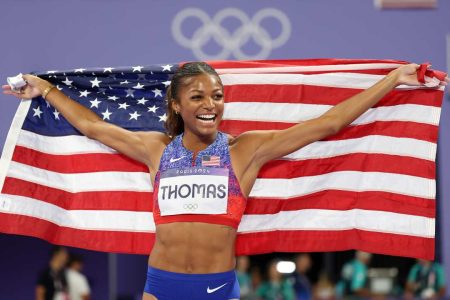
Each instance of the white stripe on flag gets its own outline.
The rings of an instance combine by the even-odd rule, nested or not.
[[[2,190],[7,171],[9,167],[10,162],[12,158],[14,149],[22,126],[28,112],[29,108],[31,104],[31,100],[22,100],[20,103],[14,118],[7,136],[6,140],[0,159],[0,191]]]
[[[330,210],[306,209],[297,211],[284,211],[277,214],[263,215],[245,215],[242,220],[238,230],[241,233],[281,230],[316,230],[333,231],[353,229],[353,228],[370,231],[399,234],[431,238],[434,237],[435,220],[431,218],[390,212],[355,209],[342,211]]]
[[[400,138],[377,135],[372,135],[359,138],[343,140],[329,141],[319,141],[308,145],[284,157],[285,159],[298,160],[304,160],[314,158],[323,158],[354,153],[369,153],[395,155],[413,157],[427,160],[434,161],[437,147],[435,143],[409,138]]]
[[[380,191],[431,199],[435,198],[435,180],[407,175],[399,174],[375,172],[340,171],[313,176],[307,176],[289,179],[257,179],[250,194],[251,197],[272,198],[289,198],[306,195],[317,192],[330,189],[339,190],[360,192],[365,191]]]
[[[379,75],[355,73],[327,73],[323,74],[313,74],[309,75],[297,74],[276,74],[276,77],[272,74],[228,74],[220,75],[222,82],[225,86],[246,84],[247,85],[255,84],[262,85],[296,85],[300,84],[317,86],[360,89],[367,89],[385,77],[384,75]],[[396,89],[405,90],[423,89],[425,87],[417,86],[413,86],[401,85],[396,87]],[[444,86],[434,89],[444,90]]]
[[[220,74],[228,73],[229,74],[234,73],[234,74],[257,73],[270,73],[303,72],[333,71],[352,70],[362,70],[385,69],[393,69],[403,65],[402,64],[376,63],[370,64],[351,64],[329,65],[303,66],[290,66],[272,67],[250,68],[229,68],[215,69]]]
[[[95,140],[87,138],[86,136],[71,135],[67,136],[56,136],[56,137],[37,134],[26,130],[21,130],[18,138],[17,145],[36,150],[44,153],[60,155],[93,153],[118,153],[115,150]]]
[[[334,106],[328,105],[298,104],[290,103],[244,102],[225,103],[223,119],[228,120],[258,121],[292,123],[296,123],[318,117]],[[404,104],[402,105],[379,107],[370,109],[352,123],[352,125],[358,125],[370,123],[376,121],[409,121],[434,125],[438,125],[439,121],[435,116],[440,114],[441,109],[437,107],[411,104]],[[251,110],[252,114],[248,114]]]
[[[149,173],[139,172],[103,172],[81,173],[66,174],[54,172],[12,161],[7,176],[24,180],[50,187],[55,188],[74,193],[78,192],[95,191],[132,191],[153,192]]]
[[[49,203],[26,197],[13,195],[0,194],[0,200],[9,202],[8,213],[28,216],[46,220],[55,224],[61,226],[79,229],[94,230],[107,230],[122,231],[145,232],[155,232],[155,227],[152,212],[145,212],[110,210],[66,210],[55,205]]]
[[[429,160],[433,161],[435,157],[436,147],[435,143],[409,138],[401,138],[377,135],[371,135],[359,138],[333,141],[318,141],[306,146],[301,149],[286,156],[285,159],[296,160],[304,160],[314,158],[321,158],[330,157],[352,153],[375,153],[406,156]],[[93,143],[91,139],[81,136],[52,137],[40,135],[26,131],[22,131],[19,140],[18,144],[24,147],[29,146],[24,143],[28,140],[35,140],[35,145],[32,149],[45,153],[59,155],[99,153],[118,153],[115,151],[108,151],[109,147],[97,142]]]

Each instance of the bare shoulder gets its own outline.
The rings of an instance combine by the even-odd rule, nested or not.
[[[231,137],[233,136],[229,135],[229,142],[230,148],[238,148],[236,149],[245,148],[249,148],[254,149],[256,148],[263,143],[265,139],[269,136],[272,131],[264,130],[265,131],[259,130],[258,131],[254,130],[256,131],[251,131],[245,132],[241,134],[236,137]]]
[[[161,132],[149,131],[146,132],[142,131],[140,132],[136,132],[145,148],[146,155],[148,159],[147,164],[151,171],[156,171],[159,167],[159,162],[163,152],[166,147],[172,140],[167,134]]]
[[[248,165],[258,163],[255,159],[255,155],[257,151],[264,143],[267,139],[270,134],[270,131],[250,131],[243,133],[236,137],[231,138],[229,141],[230,155],[237,161],[247,169]]]
[[[247,197],[249,194],[254,183],[261,166],[260,162],[256,158],[257,149],[264,143],[268,133],[267,131],[251,131],[240,134],[239,136],[229,138],[229,144],[230,154],[234,171],[237,177],[243,193]]]
[[[164,147],[168,145],[171,141],[172,140],[166,133],[154,131],[140,131],[135,133],[142,139],[142,141],[148,145],[155,145],[153,146],[159,145]]]

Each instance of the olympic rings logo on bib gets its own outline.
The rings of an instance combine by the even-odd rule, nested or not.
[[[192,50],[195,56],[201,60],[216,60],[227,59],[232,53],[236,59],[263,59],[268,58],[273,48],[278,48],[285,44],[290,37],[291,33],[291,26],[289,18],[280,10],[273,8],[267,8],[259,10],[250,20],[248,15],[240,9],[234,8],[226,8],[221,10],[211,19],[209,15],[201,9],[195,8],[186,8],[178,13],[175,17],[172,23],[172,33],[175,40],[181,45]],[[195,31],[190,38],[185,36],[181,29],[185,27],[185,21],[190,18],[197,19],[203,24]],[[279,23],[281,28],[278,36],[274,37],[262,26],[262,22],[267,19],[274,19]],[[212,40],[223,49],[218,54],[212,55],[206,54],[203,48]],[[242,48],[250,41],[256,42],[260,49],[255,55],[249,55],[243,52]],[[237,29],[231,32],[221,24],[227,19],[237,19],[241,25]]]
[[[183,207],[184,209],[189,210],[196,210],[198,208],[198,204],[184,204]]]

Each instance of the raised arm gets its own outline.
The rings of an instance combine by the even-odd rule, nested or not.
[[[284,130],[262,131],[254,131],[245,133],[235,139],[232,143],[232,152],[239,153],[236,157],[238,168],[237,172],[241,174],[240,180],[244,188],[252,185],[260,168],[267,162],[274,159],[282,157],[299,149],[311,143],[322,139],[328,136],[335,134],[351,123],[397,86],[403,84],[416,86],[421,85],[417,79],[417,70],[420,66],[416,64],[409,64],[400,67],[392,71],[375,85],[352,97],[338,104],[319,117],[305,121]],[[446,84],[448,79],[440,84]]]
[[[67,119],[69,123],[89,138],[97,140],[102,143],[131,158],[141,162],[152,168],[156,167],[159,161],[159,157],[163,150],[169,139],[165,134],[157,132],[132,132],[104,121],[96,114],[82,105],[71,99],[54,87],[47,81],[38,77],[28,74],[22,76],[29,84],[20,92],[15,92],[7,85],[2,86],[4,94],[13,95],[21,99],[29,99],[43,95],[47,101]]]

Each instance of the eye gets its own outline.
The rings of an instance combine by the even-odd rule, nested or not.
[[[223,94],[216,94],[215,96],[214,94],[214,99],[217,100],[222,100],[223,98]]]
[[[193,95],[193,97],[192,95],[190,99],[194,100],[198,100],[202,99],[202,95]]]

